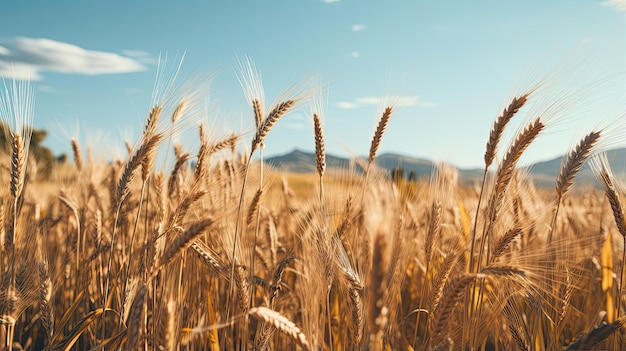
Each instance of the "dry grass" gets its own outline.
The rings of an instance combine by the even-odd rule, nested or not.
[[[597,149],[605,133],[591,132],[567,154],[553,190],[537,190],[516,163],[545,127],[548,120],[534,117],[514,136],[501,158],[496,156],[503,129],[534,95],[520,94],[495,121],[487,142],[484,183],[475,189],[458,185],[456,169],[442,164],[427,183],[394,182],[374,162],[393,107],[386,107],[372,139],[368,159],[359,171],[326,169],[323,131],[320,111],[312,113],[317,174],[280,174],[249,160],[270,141],[269,130],[307,95],[286,97],[266,112],[260,84],[252,77],[243,80],[249,87],[251,123],[256,123],[251,145],[240,135],[209,136],[201,126],[197,153],[170,143],[171,134],[194,108],[193,100],[172,93],[148,110],[146,127],[126,160],[107,163],[84,162],[79,143],[71,139],[76,163],[57,166],[57,183],[36,181],[36,167],[29,167],[28,149],[22,144],[27,129],[8,130],[14,147],[1,159],[8,174],[0,177],[5,185],[0,192],[0,349],[51,350],[123,349],[212,350],[308,350],[428,350],[507,350],[618,349],[624,345],[625,299],[622,286],[626,235],[624,219],[625,188],[601,157],[592,162],[603,191],[587,187],[571,193],[575,174]],[[175,154],[167,172],[159,164],[157,151]],[[495,162],[495,174],[489,177],[488,168]],[[167,124],[160,116],[173,116]],[[243,144],[252,148],[240,153]]]

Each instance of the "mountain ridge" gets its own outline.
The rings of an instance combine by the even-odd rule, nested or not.
[[[431,175],[435,161],[428,159],[414,157],[397,153],[383,153],[376,157],[375,163],[380,167],[389,171],[400,166],[404,168],[405,176],[414,171],[415,180]],[[315,153],[294,149],[288,153],[267,158],[264,162],[282,171],[298,173],[312,173],[316,172],[315,159]],[[539,161],[522,168],[528,171],[535,183],[540,186],[553,186],[564,154],[558,157],[543,161]],[[607,150],[608,158],[615,173],[622,174],[626,171],[626,148]],[[354,160],[348,158],[327,154],[326,159],[327,169],[347,169]],[[471,183],[481,178],[483,173],[483,168],[458,168],[460,181]],[[575,179],[580,183],[595,183],[595,179],[589,167],[586,163]],[[357,157],[364,160],[368,159],[365,157]]]

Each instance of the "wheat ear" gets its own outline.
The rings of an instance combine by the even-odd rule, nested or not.
[[[14,132],[11,139],[12,143],[11,172],[11,193],[14,198],[15,199],[19,198],[22,192],[24,184],[24,176],[26,163],[25,162],[26,156],[22,138],[18,132]]]
[[[441,337],[453,310],[457,303],[462,299],[465,288],[477,278],[481,279],[485,277],[485,274],[479,274],[466,274],[459,276],[448,282],[448,283],[444,289],[443,295],[435,311],[433,311],[434,322],[432,325],[432,335],[436,337]]]
[[[589,156],[600,138],[601,132],[593,131],[580,140],[576,147],[570,151],[561,166],[557,177],[556,186],[557,195],[560,200],[571,188],[574,184],[573,180],[582,167],[585,161]]]
[[[196,240],[191,244],[191,248],[193,249],[206,265],[213,269],[216,273],[221,274],[226,270],[226,266],[219,257],[219,256],[215,254],[203,242]]]
[[[246,226],[250,226],[256,217],[257,213],[258,213],[263,194],[263,190],[259,189],[255,194],[252,200],[248,210],[248,216],[246,222]]]
[[[197,157],[197,161],[195,167],[195,173],[194,171],[196,182],[198,182],[203,179],[206,174],[207,170],[206,162],[208,163],[209,150],[208,141],[205,135],[204,126],[200,123],[199,128],[200,147],[198,151]]]
[[[252,100],[253,114],[254,112],[255,122],[256,128],[258,128],[262,122],[263,120],[263,109],[260,101],[257,97]]]
[[[287,100],[276,105],[273,109],[258,127],[255,135],[252,141],[251,154],[260,146],[262,145],[267,135],[271,129],[278,121],[282,117],[296,104],[296,100]]]
[[[618,230],[622,236],[626,239],[626,223],[624,213],[622,209],[617,187],[615,185],[614,180],[615,178],[610,168],[606,159],[606,155],[601,159],[595,159],[592,168],[594,172],[599,180],[611,207]]]
[[[211,155],[215,153],[225,149],[232,148],[236,145],[239,136],[233,133],[231,133],[231,134],[224,138],[223,138],[208,146],[208,155]]]
[[[175,189],[178,185],[179,177],[181,177],[181,173],[184,166],[189,159],[190,158],[190,154],[186,152],[185,153],[181,152],[176,157],[177,159],[169,178],[168,183],[168,195],[171,197]]]
[[[504,109],[501,115],[497,117],[491,129],[484,156],[485,166],[487,168],[491,165],[495,157],[497,147],[507,125],[514,116],[524,105],[527,101],[529,94],[525,94],[518,97],[513,98],[509,105]]]
[[[540,118],[536,118],[533,122],[529,123],[523,131],[519,133],[514,141],[509,148],[498,170],[496,178],[496,185],[494,193],[498,199],[502,199],[507,188],[512,178],[513,172],[519,160],[524,152],[542,131],[545,127]]]
[[[536,138],[545,127],[540,118],[537,118],[526,126],[526,128],[519,133],[507,151],[504,158],[497,171],[495,185],[489,202],[488,209],[487,227],[485,229],[481,243],[478,262],[478,269],[480,269],[482,262],[482,257],[485,245],[490,238],[504,198],[507,189],[513,176],[514,171],[519,160],[524,152]]]
[[[619,270],[619,287],[616,300],[618,302],[617,309],[617,317],[619,317],[620,309],[622,304],[621,299],[623,292],[624,265],[626,264],[626,220],[620,200],[619,189],[623,192],[623,188],[618,188],[614,182],[615,178],[609,165],[606,154],[601,155],[592,159],[592,171],[601,184],[610,205],[616,225],[623,239],[623,248],[621,266]]]
[[[562,199],[574,185],[574,179],[591,153],[600,138],[601,133],[593,131],[580,140],[576,147],[570,151],[568,155],[564,159],[560,167],[556,182],[556,188],[557,200],[549,232],[548,243],[552,243],[552,237],[555,230],[556,221],[561,203]]]
[[[507,231],[496,243],[491,257],[490,258],[490,264],[494,262],[506,251],[509,246],[522,232],[521,228],[517,227]]]
[[[137,345],[140,340],[142,332],[141,328],[142,322],[142,314],[144,309],[143,307],[146,299],[147,293],[147,286],[144,284],[142,284],[135,296],[135,297],[131,306],[127,322],[128,328],[128,333],[127,331],[128,339],[127,343],[125,346],[124,350],[133,350],[137,349]]]
[[[315,145],[316,163],[316,167],[318,175],[322,177],[325,171],[326,167],[325,142],[324,138],[324,134],[321,119],[318,113],[313,114],[314,127]]]
[[[380,145],[381,141],[386,129],[392,113],[392,107],[386,107],[380,119],[371,142],[371,146],[370,147],[368,161],[370,165],[376,156],[376,154]]]
[[[83,163],[80,145],[79,145],[78,141],[74,138],[71,139],[71,144],[75,162],[76,167],[79,172],[81,172],[83,168]]]
[[[275,311],[265,307],[256,307],[249,310],[248,314],[259,320],[261,320],[273,325],[276,329],[289,336],[304,350],[309,350],[309,344],[306,337],[296,325],[286,317]]]
[[[128,195],[130,191],[130,185],[135,176],[136,170],[143,163],[145,159],[158,145],[162,139],[162,134],[156,134],[150,138],[145,140],[142,144],[126,163],[125,167],[118,182],[117,191],[117,206],[119,207]]]
[[[273,310],[276,297],[278,296],[278,292],[282,289],[282,278],[287,265],[295,259],[291,257],[280,262],[276,269],[272,282],[270,286],[271,294],[269,301],[269,308]],[[255,339],[255,350],[267,350],[269,346],[269,340],[275,329],[274,325],[269,325],[264,320],[258,327],[257,332],[257,336]]]
[[[433,311],[437,309],[440,302],[444,293],[444,289],[453,270],[460,256],[461,251],[457,249],[453,249],[451,252],[446,255],[438,271],[438,274],[433,278],[429,301],[430,310]]]
[[[190,246],[197,237],[205,232],[215,221],[211,218],[203,220],[197,222],[192,225],[182,234],[171,243],[164,252],[157,265],[153,269],[153,276],[160,269],[174,260],[179,254]]]
[[[622,318],[611,323],[604,322],[583,335],[566,347],[565,351],[574,350],[589,350],[594,348],[594,346],[606,339],[614,333],[619,330],[621,330],[626,323],[626,318]]]
[[[52,285],[48,269],[48,263],[43,259],[39,264],[39,302],[41,314],[41,323],[45,331],[47,340],[51,339],[54,333],[54,319],[53,310],[51,305]]]

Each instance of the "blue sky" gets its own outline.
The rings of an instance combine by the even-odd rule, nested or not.
[[[180,76],[201,75],[211,77],[206,120],[215,133],[244,132],[247,147],[255,122],[236,75],[237,60],[250,56],[261,73],[268,105],[292,82],[314,77],[325,86],[325,122],[328,153],[340,155],[365,155],[384,100],[395,101],[397,108],[379,152],[392,152],[450,162],[461,167],[481,167],[486,140],[494,118],[510,98],[547,72],[551,88],[539,92],[536,100],[546,100],[567,90],[585,89],[585,101],[578,110],[563,108],[563,115],[540,143],[528,150],[527,161],[545,160],[561,154],[589,129],[623,116],[626,97],[626,0],[434,1],[397,0],[169,1],[1,1],[2,27],[0,34],[0,77],[30,77],[37,89],[34,124],[49,131],[47,143],[56,153],[69,152],[71,136],[95,150],[123,150],[123,141],[137,138],[148,110],[159,56],[167,54],[170,67],[186,52]],[[285,153],[295,148],[313,150],[312,126],[306,105],[281,120],[266,140],[266,155]],[[192,152],[194,144],[192,136],[180,141]],[[524,121],[520,116],[511,132]]]

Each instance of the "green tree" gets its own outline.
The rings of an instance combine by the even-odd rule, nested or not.
[[[55,158],[51,150],[41,144],[45,139],[48,131],[44,130],[33,129],[33,130],[30,142],[30,155],[36,160],[38,167],[38,174],[43,177],[48,177],[55,162]],[[9,134],[11,129],[4,123],[0,123],[0,150],[3,152],[8,153],[12,152]]]

